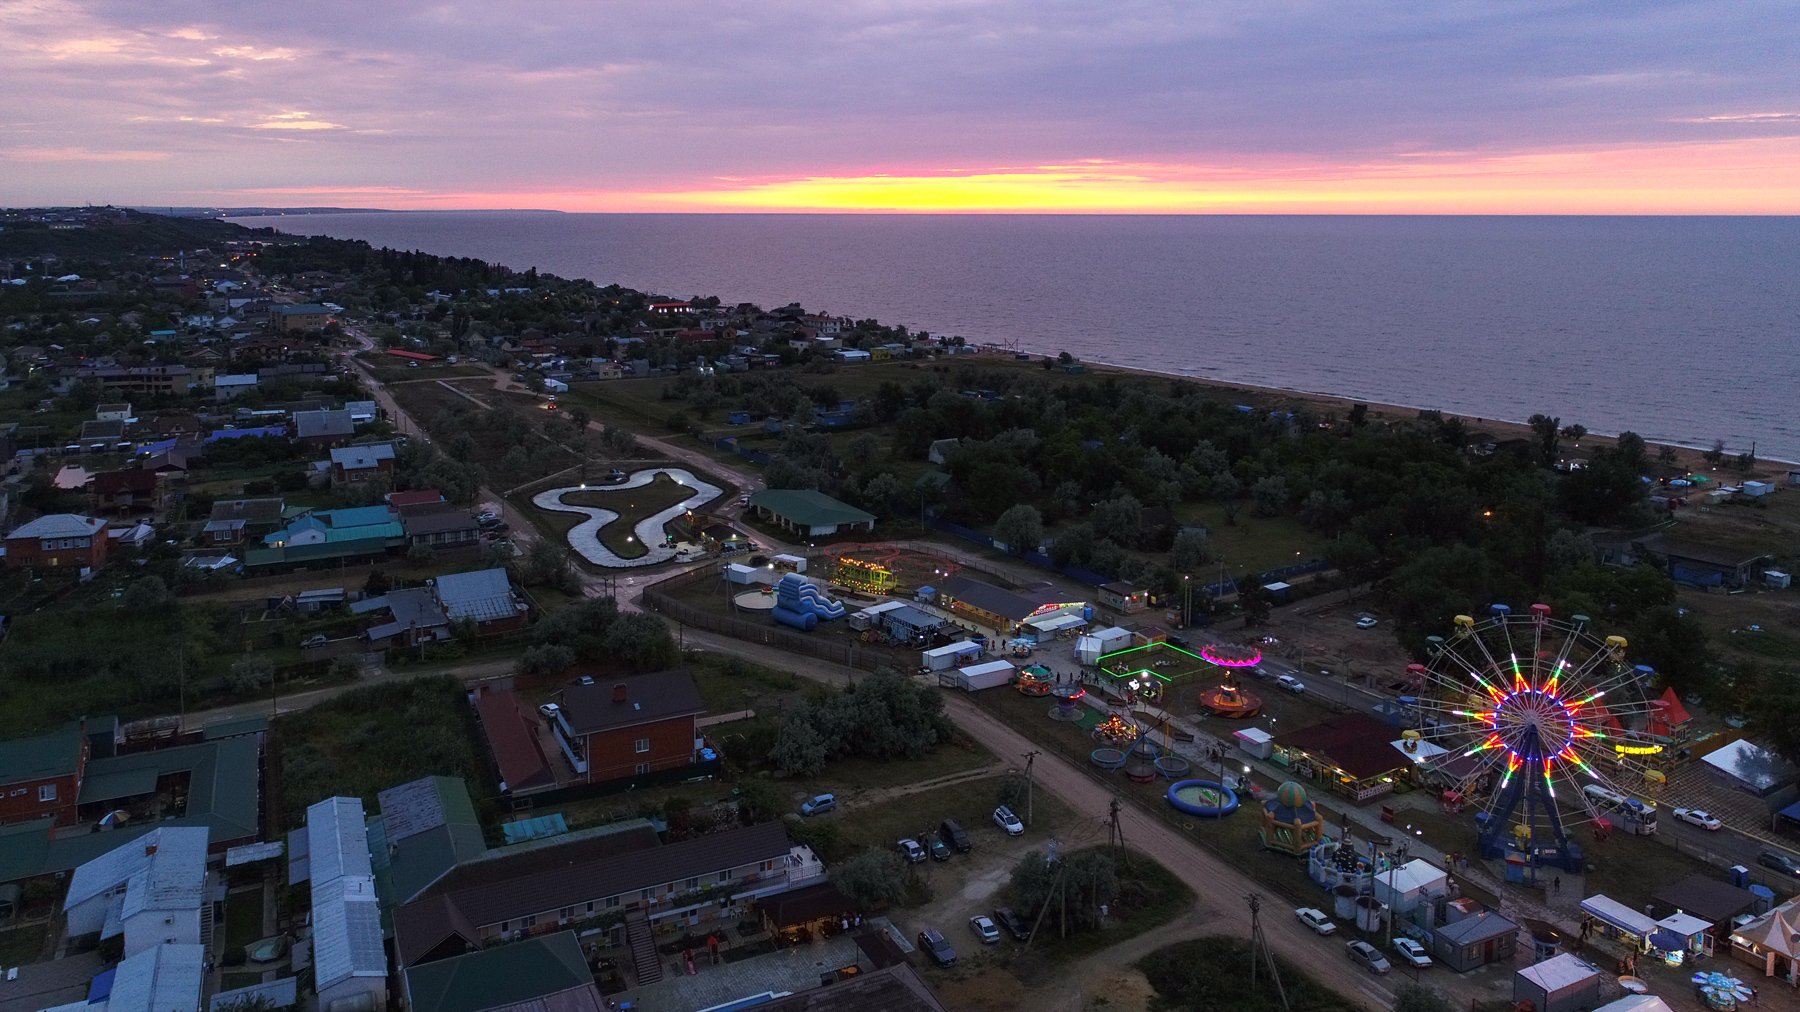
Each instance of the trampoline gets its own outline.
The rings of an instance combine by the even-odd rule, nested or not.
[[[1212,780],[1196,779],[1175,781],[1168,789],[1167,800],[1173,808],[1186,814],[1207,818],[1219,818],[1233,813],[1239,808],[1239,802],[1235,792]]]

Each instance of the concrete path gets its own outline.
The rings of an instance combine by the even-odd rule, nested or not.
[[[676,549],[664,545],[664,526],[687,511],[697,509],[722,496],[723,490],[699,479],[690,471],[680,468],[654,468],[635,472],[622,483],[599,486],[570,486],[542,491],[532,498],[533,505],[545,510],[576,513],[589,517],[567,532],[567,539],[571,547],[590,563],[611,568],[636,568],[660,564],[675,559]],[[574,492],[597,491],[611,492],[643,487],[651,483],[658,475],[666,476],[695,492],[682,501],[640,521],[632,532],[647,550],[644,555],[629,559],[619,556],[598,539],[600,531],[621,516],[614,510],[565,502],[562,496]]]

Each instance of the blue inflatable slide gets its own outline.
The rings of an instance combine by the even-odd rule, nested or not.
[[[776,605],[772,613],[774,620],[782,624],[805,631],[813,630],[820,620],[832,620],[844,617],[847,611],[842,604],[828,597],[797,573],[788,573],[775,586]]]

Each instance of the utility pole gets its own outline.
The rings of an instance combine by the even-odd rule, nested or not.
[[[1395,890],[1397,875],[1400,865],[1404,864],[1408,855],[1407,843],[1401,842],[1390,855],[1389,885],[1390,889],[1389,906],[1387,921],[1387,948],[1392,949],[1394,930],[1394,921],[1396,913],[1395,904]]]
[[[1183,629],[1191,627],[1191,594],[1192,590],[1191,575],[1185,573],[1183,577],[1184,596]]]
[[[1115,794],[1109,802],[1109,816],[1107,821],[1109,830],[1109,846],[1113,852],[1114,863],[1116,869],[1124,844],[1124,835],[1120,815],[1121,803]]]
[[[1267,943],[1260,921],[1261,896],[1252,892],[1246,897],[1251,913],[1252,938],[1251,945],[1251,985],[1253,989],[1256,983],[1257,961],[1259,950],[1274,985],[1283,1009],[1291,1011],[1291,1005],[1287,996],[1272,952]]]
[[[1033,750],[1023,754],[1026,761],[1027,801],[1027,811],[1024,824],[1029,827],[1032,820],[1033,796],[1033,769],[1035,758],[1042,753],[1038,750]]]

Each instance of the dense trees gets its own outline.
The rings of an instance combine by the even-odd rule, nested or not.
[[[769,757],[781,772],[802,776],[816,775],[828,760],[854,755],[871,758],[919,758],[950,738],[952,728],[944,715],[942,695],[883,668],[838,695],[808,697],[786,714]]]

